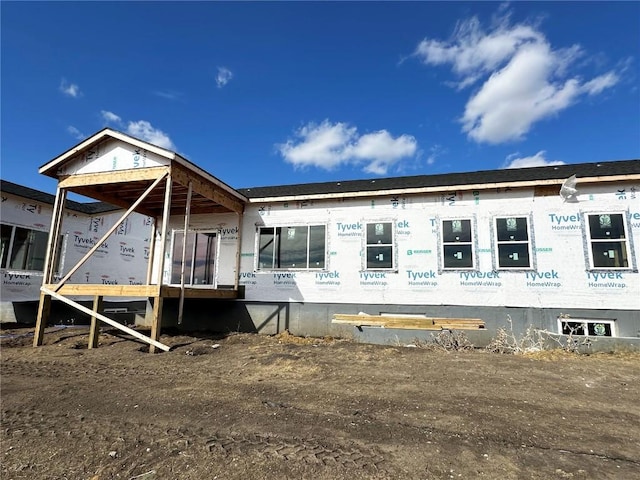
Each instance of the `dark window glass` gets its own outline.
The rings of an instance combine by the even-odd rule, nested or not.
[[[382,268],[393,268],[393,250],[392,246],[367,246],[367,268],[373,268],[371,269]]]
[[[597,215],[589,215],[589,221],[590,235],[592,240],[626,239],[625,234],[624,223],[622,214],[599,214]]]
[[[443,220],[443,243],[466,242],[471,242],[472,235],[471,230],[471,220]]]
[[[523,268],[528,268],[530,264],[529,260],[528,243],[505,243],[503,244],[498,244],[498,251],[499,265],[500,267]]]
[[[607,268],[618,267],[625,268],[629,266],[627,255],[626,246],[624,242],[591,242],[592,249],[593,263],[594,267],[602,267]]]
[[[473,267],[472,249],[471,245],[462,244],[458,245],[444,245],[444,268],[468,268]]]
[[[508,218],[500,218],[496,219],[497,235],[499,242],[506,241],[528,241],[528,234],[527,221],[526,217],[512,217]]]
[[[383,223],[373,223],[367,224],[367,245],[382,244],[390,245],[392,242],[392,223],[388,222]]]
[[[316,269],[325,267],[326,247],[326,228],[323,224],[314,226],[270,227],[260,228],[259,235],[258,269],[289,269],[298,268],[302,269],[311,268]]]

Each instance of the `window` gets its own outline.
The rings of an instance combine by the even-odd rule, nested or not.
[[[185,285],[215,285],[216,232],[211,232],[189,231],[186,237],[185,273],[185,277],[184,281]],[[181,284],[182,256],[183,247],[185,240],[184,231],[175,231],[173,237],[173,241],[171,275],[171,284]]]
[[[258,230],[258,269],[325,269],[326,245],[326,225],[312,225],[306,226],[263,227]]]
[[[588,215],[589,236],[591,264],[592,268],[629,268],[629,249],[625,226],[625,216],[620,213],[615,214],[609,213],[604,214],[592,214]]]
[[[613,320],[593,319],[586,319],[564,318],[558,318],[559,330],[560,333],[565,335],[594,336],[615,336],[615,328]]]
[[[0,235],[0,250],[1,268],[32,271],[43,271],[48,239],[48,233],[15,226],[2,224]]]
[[[470,219],[452,219],[442,221],[442,251],[443,265],[444,269],[470,269],[474,267],[474,261],[472,224]]]
[[[370,223],[366,224],[366,269],[393,269],[394,265],[393,222],[380,222],[378,223]]]
[[[498,268],[507,269],[516,269],[531,268],[531,248],[529,228],[529,222],[527,217],[507,217],[503,218],[496,218],[495,223],[497,246]]]

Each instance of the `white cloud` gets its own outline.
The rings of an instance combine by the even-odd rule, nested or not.
[[[122,125],[122,121],[121,117],[114,113],[109,111],[102,110],[101,115],[103,119],[106,123],[110,123],[118,125]]]
[[[218,88],[222,88],[233,78],[233,74],[228,68],[224,67],[218,67],[218,73],[216,77],[216,83]]]
[[[448,151],[440,145],[436,144],[436,145],[432,146],[429,151],[429,154],[426,160],[427,165],[433,165],[438,157],[442,155]]]
[[[548,166],[564,165],[566,162],[548,160],[545,158],[546,152],[543,150],[532,156],[526,157],[519,157],[519,153],[512,154],[507,156],[505,168],[509,169]]]
[[[142,120],[135,122],[129,122],[127,126],[127,133],[140,139],[166,149],[175,151],[177,149],[168,135],[160,130],[153,127],[148,121]]]
[[[76,139],[78,140],[82,140],[86,138],[86,136],[75,127],[73,126],[68,126],[66,131]]]
[[[329,170],[344,164],[362,164],[365,172],[383,175],[395,164],[402,159],[414,156],[417,150],[417,143],[414,137],[409,135],[402,135],[395,138],[386,130],[382,130],[372,133],[359,135],[356,127],[340,122],[333,124],[326,120],[319,125],[311,123],[299,129],[295,134],[296,138],[276,147],[286,161],[297,167],[312,166]]]
[[[128,121],[126,128],[126,133],[133,136],[163,148],[175,151],[176,148],[169,136],[162,131],[153,127],[149,121],[143,120],[137,121]],[[124,126],[125,123],[120,116],[110,111],[102,110],[101,115],[104,121],[108,124],[114,124],[120,127]]]
[[[76,98],[82,95],[79,86],[76,84],[69,83],[66,79],[63,78],[60,83],[59,90],[64,94],[71,97]]]
[[[178,100],[183,97],[183,93],[181,92],[170,90],[157,90],[159,91],[154,91],[153,94],[162,98],[169,100]]]
[[[488,32],[483,30],[478,19],[474,17],[459,23],[451,40],[445,41],[426,39],[419,43],[414,54],[428,65],[451,65],[452,71],[460,80],[455,84],[459,90],[482,81],[480,87],[470,96],[461,119],[464,132],[475,141],[495,144],[522,139],[536,123],[560,112],[577,102],[585,95],[596,95],[618,83],[619,75],[613,71],[586,81],[576,74],[570,76],[569,69],[583,53],[579,45],[554,50],[543,33],[534,25],[517,24],[511,25],[507,14]]]

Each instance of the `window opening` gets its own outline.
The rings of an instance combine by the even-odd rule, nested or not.
[[[628,241],[626,233],[625,216],[620,213],[605,213],[601,214],[588,214],[589,236],[591,265],[595,268],[629,268],[629,252]]]
[[[504,218],[496,218],[495,223],[497,243],[497,247],[498,267],[504,269],[514,269],[531,268],[531,245],[529,231],[529,223],[527,217],[506,217]]]
[[[326,247],[326,225],[311,225],[307,226],[261,227],[258,232],[258,269],[325,269]]]
[[[377,222],[366,224],[366,269],[390,269],[394,268],[394,259],[393,226],[392,222]]]
[[[442,221],[442,251],[443,265],[444,269],[471,269],[474,265],[474,260],[472,224],[470,219],[452,219]]]

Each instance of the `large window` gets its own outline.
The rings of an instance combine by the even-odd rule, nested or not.
[[[366,224],[366,269],[394,269],[394,245],[393,222],[377,222]]]
[[[474,255],[473,240],[472,221],[469,219],[453,219],[449,220],[442,220],[442,256],[444,269],[472,269],[474,266]]]
[[[258,263],[257,268],[261,270],[278,269],[325,269],[326,247],[326,225],[311,225],[307,226],[261,227],[258,232]]]
[[[603,214],[592,214],[588,215],[589,237],[591,266],[594,268],[629,268],[629,248],[625,225],[626,221],[625,216],[620,213],[607,213]]]
[[[1,268],[31,271],[43,271],[48,239],[48,233],[10,225],[1,224],[0,256],[1,260]]]
[[[529,222],[528,217],[500,217],[495,219],[495,223],[497,255],[498,268],[503,269],[527,269],[532,268],[531,253],[532,252]]]
[[[186,237],[185,273],[185,277],[184,281],[185,285],[215,285],[216,232],[211,232],[189,231]],[[171,284],[181,284],[182,256],[185,239],[184,231],[175,231],[173,237]]]

